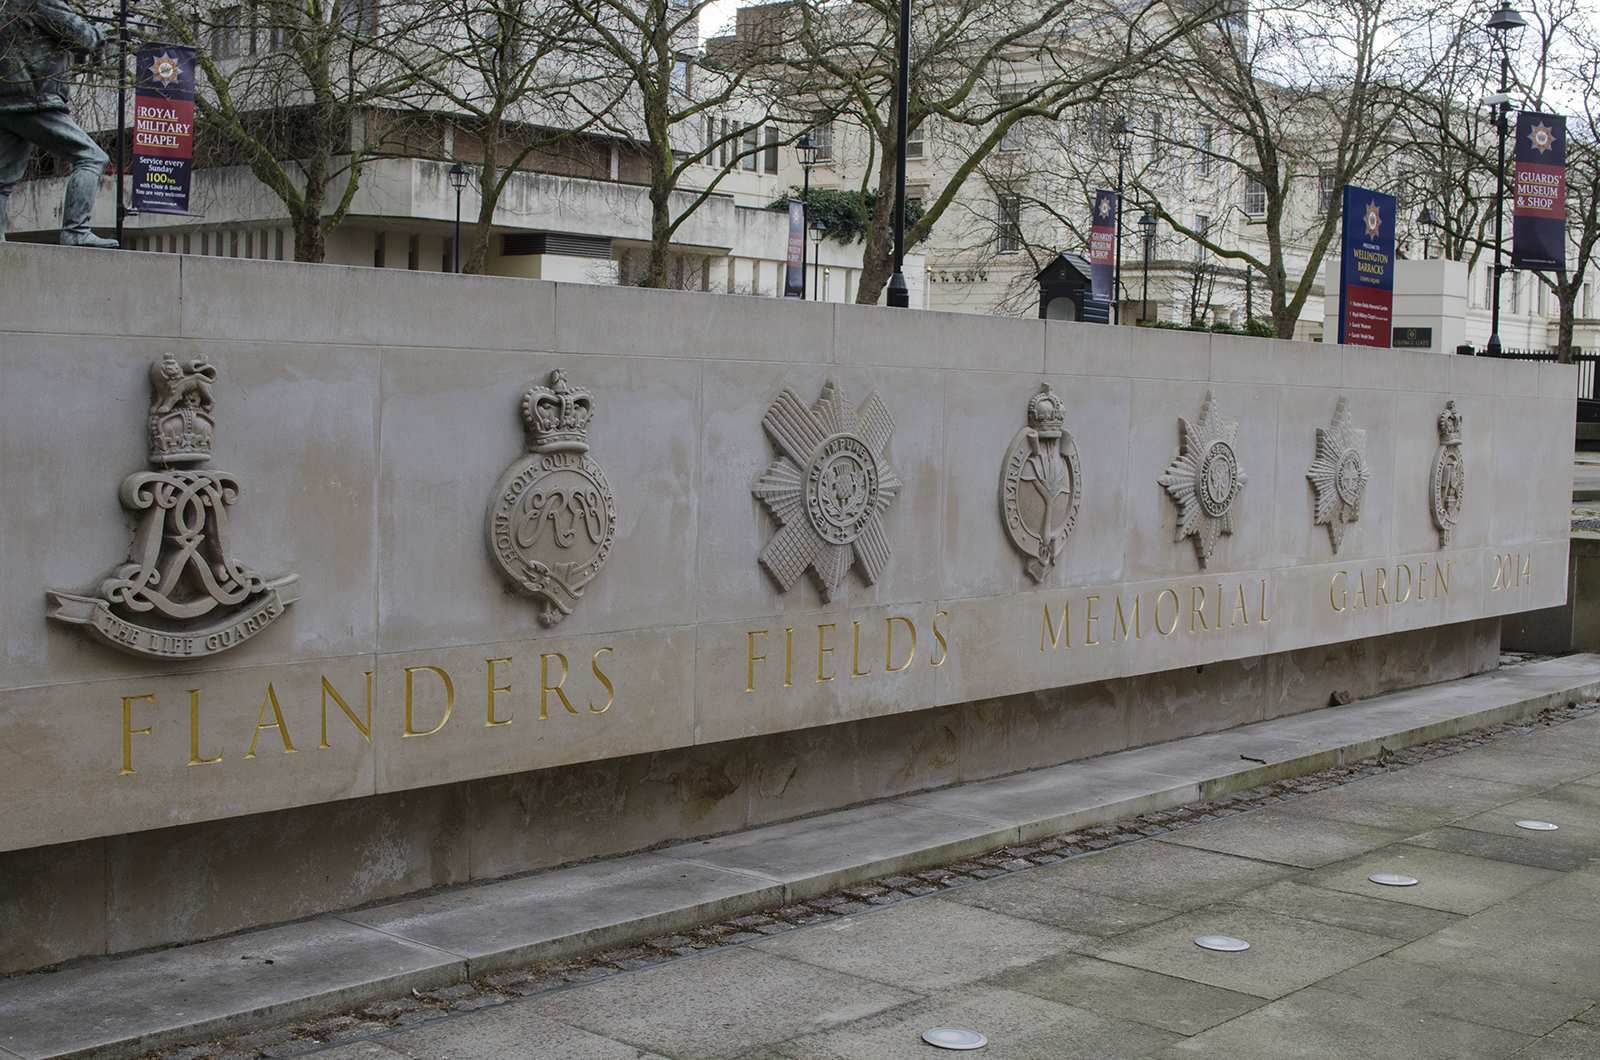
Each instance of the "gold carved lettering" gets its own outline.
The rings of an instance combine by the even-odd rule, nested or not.
[[[270,680],[259,716],[258,721],[246,759],[257,757],[255,751],[260,732],[266,728],[275,728],[279,731],[286,753],[295,753],[296,749],[292,744],[273,684]],[[273,723],[264,722],[269,705],[275,718]]]
[[[1434,598],[1437,599],[1441,591],[1447,596],[1449,592],[1449,569],[1450,561],[1447,560],[1442,572],[1437,563],[1434,563],[1435,585]]]
[[[188,690],[191,702],[191,757],[188,766],[214,763],[222,760],[224,751],[220,749],[217,756],[210,758],[201,757],[199,746],[199,705],[200,689]]]
[[[1410,597],[1413,582],[1412,573],[1409,565],[1399,564],[1396,568],[1394,595],[1394,603],[1398,604],[1406,602]],[[1399,585],[1399,572],[1404,572],[1406,576],[1405,581],[1404,595],[1401,595]]]
[[[824,662],[824,656],[833,652],[834,648],[825,646],[825,630],[835,629],[835,624],[818,624],[817,683],[834,680],[834,674],[823,675]]]
[[[1191,633],[1196,632],[1194,619],[1199,618],[1200,630],[1209,630],[1203,610],[1206,596],[1203,586],[1192,586],[1191,591]]]
[[[1271,620],[1267,613],[1266,604],[1266,588],[1267,582],[1264,577],[1261,581],[1260,606],[1258,613],[1258,620],[1260,624],[1268,624]]]
[[[555,692],[563,705],[571,715],[581,714],[571,703],[562,688],[568,673],[568,662],[564,654],[557,652],[541,654],[541,693],[540,698],[541,720],[548,720],[547,709],[547,701],[548,693]],[[560,676],[554,687],[548,683],[548,662],[551,657],[560,659]]]
[[[1504,587],[1509,587],[1505,577],[1505,556],[1501,554],[1496,554],[1494,558],[1496,565],[1496,571],[1494,580],[1491,586],[1491,591],[1497,591]]]
[[[373,672],[366,672],[366,723],[364,724],[333,687],[325,676],[322,677],[321,738],[319,749],[324,749],[330,746],[327,740],[326,713],[327,702],[330,695],[370,744],[371,740],[372,692]]]
[[[1229,624],[1231,629],[1238,624],[1238,616],[1243,613],[1245,626],[1249,624],[1248,614],[1242,582],[1238,586],[1237,598]]]
[[[909,668],[914,660],[916,652],[916,627],[909,618],[902,616],[891,616],[886,621],[886,661],[885,672],[899,672]],[[910,652],[904,663],[899,666],[894,666],[892,660],[893,653],[892,644],[893,626],[896,621],[902,622],[906,625],[910,634],[911,642]]]
[[[491,727],[509,724],[514,720],[514,716],[502,720],[496,718],[496,693],[502,691],[511,692],[510,686],[495,686],[496,664],[504,661],[509,667],[513,662],[512,657],[506,657],[486,660],[488,671],[487,686],[487,716],[485,727]]]
[[[588,705],[588,709],[593,713],[604,713],[612,704],[614,700],[614,688],[609,678],[600,668],[598,664],[598,657],[603,652],[615,655],[611,647],[602,647],[597,649],[592,658],[592,671],[597,679],[607,691],[608,697],[606,706],[596,709],[591,700]]]
[[[1084,642],[1085,646],[1092,646],[1100,644],[1097,639],[1093,639],[1093,627],[1098,618],[1094,613],[1094,604],[1100,600],[1100,596],[1088,596],[1086,600],[1085,608],[1086,618]]]
[[[131,704],[136,701],[147,700],[154,706],[155,699],[153,693],[134,696],[121,697],[124,716],[123,744],[124,750],[124,763],[119,775],[135,774],[131,761],[131,735],[138,734],[153,735],[153,726],[139,729],[131,728]]]
[[[859,667],[860,661],[860,623],[858,619],[854,624],[854,651],[851,677],[870,676],[874,671],[860,671]]]
[[[1425,584],[1427,577],[1427,561],[1420,561],[1418,565],[1417,588],[1417,598],[1419,602],[1423,602],[1425,598]]]
[[[1387,571],[1385,567],[1378,567],[1375,573],[1374,606],[1381,606],[1388,602],[1385,591],[1385,582]]]
[[[1123,610],[1119,594],[1115,599],[1113,622],[1112,643],[1116,642],[1118,638],[1118,628],[1120,627],[1122,641],[1128,640],[1128,625]],[[1142,632],[1140,628],[1140,605],[1139,598],[1136,593],[1133,600],[1132,614],[1134,623],[1134,639],[1142,639]]]
[[[1339,570],[1331,578],[1329,595],[1331,608],[1336,612],[1345,611],[1348,598],[1347,590],[1339,586],[1339,580],[1343,578],[1347,579],[1347,571]],[[1337,589],[1338,596],[1333,595]]]
[[[1060,632],[1056,631],[1051,617],[1049,605],[1044,604],[1044,613],[1043,626],[1041,633],[1040,652],[1046,651],[1045,642],[1048,637],[1052,648],[1060,648],[1063,637],[1067,648],[1071,647],[1069,626],[1070,616],[1070,601],[1063,604],[1063,620]]]
[[[935,661],[930,654],[929,659],[931,665],[936,666],[942,665],[948,657],[949,651],[947,642],[939,627],[938,619],[942,617],[949,618],[949,613],[945,611],[937,611],[933,620],[933,633],[940,646],[940,657]]]
[[[405,667],[405,722],[403,738],[430,735],[439,731],[448,721],[453,711],[453,683],[448,675],[443,669],[433,666]],[[446,692],[446,707],[440,722],[432,729],[425,731],[416,731],[413,722],[413,675],[420,671],[431,671],[441,678]]]
[[[754,666],[756,662],[763,662],[767,659],[764,654],[760,656],[754,655],[754,640],[757,635],[765,637],[769,634],[767,630],[747,632],[748,647],[747,680],[747,692],[754,692]]]
[[[1162,591],[1157,600],[1155,607],[1154,622],[1159,634],[1163,636],[1169,635],[1176,629],[1181,609],[1181,604],[1176,591],[1169,588]],[[1172,618],[1171,628],[1163,629],[1160,622],[1161,602],[1170,594],[1174,602],[1174,610]]]
[[[1519,577],[1519,583],[1524,584],[1531,585],[1531,553],[1524,557]],[[1447,560],[1446,568],[1448,574],[1448,565],[1449,561]]]
[[[791,687],[792,641],[793,628],[786,628],[785,665],[784,687]]]

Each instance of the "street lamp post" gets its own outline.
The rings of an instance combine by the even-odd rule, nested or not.
[[[1148,318],[1148,291],[1149,271],[1157,220],[1147,208],[1138,222],[1142,232],[1143,286],[1141,303],[1140,324],[1146,323]]]
[[[811,169],[819,161],[820,145],[806,132],[795,144],[797,157],[803,169],[802,220],[803,227],[809,223],[809,180]],[[806,280],[805,271],[807,250],[803,245],[802,250],[803,258],[802,262],[800,299],[804,301],[806,294]]]
[[[468,171],[457,160],[448,172],[449,182],[455,191],[456,199],[454,241],[452,245],[452,272],[460,274],[461,208],[461,197],[468,178]]]
[[[823,220],[819,219],[810,223],[808,227],[811,242],[817,247],[813,261],[813,291],[812,300],[820,300],[820,244],[826,233],[827,227]]]
[[[1124,168],[1130,141],[1131,131],[1126,122],[1125,116],[1119,116],[1111,129],[1113,143],[1118,159],[1114,236],[1116,248],[1113,289],[1113,324],[1120,324],[1120,305],[1122,298],[1121,269],[1122,258],[1121,229],[1121,219],[1123,211]]]
[[[1505,269],[1502,263],[1503,239],[1503,212],[1505,173],[1505,150],[1510,107],[1509,84],[1509,31],[1526,26],[1526,22],[1510,5],[1509,0],[1505,0],[1500,8],[1492,14],[1486,25],[1499,38],[1502,55],[1499,92],[1488,100],[1496,107],[1498,138],[1498,161],[1496,176],[1495,210],[1496,214],[1495,251],[1492,291],[1491,332],[1486,351],[1489,356],[1500,356],[1502,346],[1499,331],[1501,277]]]
[[[897,44],[897,66],[896,111],[897,140],[896,181],[894,211],[894,241],[893,272],[888,283],[887,306],[909,308],[909,290],[903,269],[904,253],[906,164],[906,150],[908,131],[910,30],[910,0],[898,0],[900,17]]]
[[[1429,228],[1436,223],[1429,207],[1424,206],[1416,221],[1417,225],[1422,228],[1424,235],[1424,247],[1423,260],[1428,260],[1430,247],[1430,235]]]

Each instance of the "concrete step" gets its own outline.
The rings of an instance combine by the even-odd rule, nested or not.
[[[52,973],[33,973],[0,980],[0,1058],[127,1057],[176,1042],[229,1034],[421,989],[432,989],[504,968],[615,946],[813,897],[852,883],[1240,790],[1461,732],[1537,714],[1542,709],[1600,698],[1600,655],[1574,655],[1327,709],[992,780],[971,783],[654,851],[540,873],[146,954],[78,963]]]

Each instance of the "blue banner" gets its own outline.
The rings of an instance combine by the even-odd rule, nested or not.
[[[1386,348],[1391,347],[1396,201],[1392,196],[1346,184],[1343,193],[1341,275],[1339,283],[1339,343]]]
[[[1109,303],[1114,299],[1113,286],[1114,245],[1116,226],[1116,194],[1113,190],[1100,189],[1096,191],[1090,232],[1091,296],[1095,300]]]
[[[131,209],[141,213],[189,214],[193,141],[195,48],[156,42],[144,44],[136,53],[134,115],[131,157],[132,163]]]
[[[1523,111],[1516,123],[1512,269],[1566,272],[1566,132],[1564,116]]]

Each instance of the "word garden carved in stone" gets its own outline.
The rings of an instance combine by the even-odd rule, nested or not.
[[[1433,518],[1440,535],[1440,548],[1449,548],[1451,531],[1455,527],[1463,501],[1466,478],[1466,470],[1461,450],[1463,419],[1454,400],[1449,400],[1438,420],[1440,443],[1433,462],[1430,483],[1430,499]]]
[[[1167,490],[1178,510],[1175,542],[1192,535],[1200,567],[1206,567],[1219,535],[1233,533],[1233,516],[1235,504],[1247,478],[1240,466],[1235,449],[1238,421],[1226,422],[1218,409],[1213,392],[1208,391],[1198,420],[1192,423],[1180,417],[1181,444],[1179,455],[1157,481]]]
[[[763,419],[763,425],[779,455],[753,489],[780,527],[760,553],[759,561],[781,590],[786,593],[809,567],[824,602],[830,601],[853,565],[867,584],[873,584],[885,569],[891,552],[880,521],[902,485],[882,455],[894,427],[893,418],[875,390],[857,411],[841,387],[830,378],[811,409],[791,388],[785,388]]]
[[[1080,462],[1072,435],[1064,429],[1065,404],[1047,383],[1029,402],[1028,423],[1013,439],[1002,468],[1000,501],[1006,530],[1014,546],[1026,557],[1026,570],[1036,583],[1043,580],[1056,561],[1075,525],[1081,498]]]
[[[539,616],[543,624],[551,627],[571,613],[585,586],[598,574],[612,546],[616,525],[615,504],[603,471],[588,453],[587,433],[595,404],[589,392],[570,387],[560,369],[550,373],[549,385],[535,385],[525,394],[521,407],[528,454],[508,466],[497,483],[487,514],[488,547],[498,567],[515,591],[544,600]]]
[[[123,651],[154,658],[185,658],[212,655],[243,643],[284,613],[285,608],[300,597],[294,573],[268,580],[231,556],[227,509],[237,501],[242,487],[232,474],[202,467],[210,459],[214,429],[216,368],[203,355],[183,364],[167,353],[151,367],[153,397],[148,420],[148,459],[154,470],[137,472],[124,479],[120,491],[121,505],[139,519],[128,561],[110,574],[92,597],[47,591],[48,618],[86,627],[90,634]]]
[[[1373,471],[1365,458],[1365,431],[1356,429],[1348,409],[1347,399],[1341,395],[1337,401],[1331,427],[1316,429],[1316,457],[1306,474],[1316,491],[1315,524],[1328,526],[1334,552],[1338,553],[1346,524],[1359,520],[1364,491]]]

